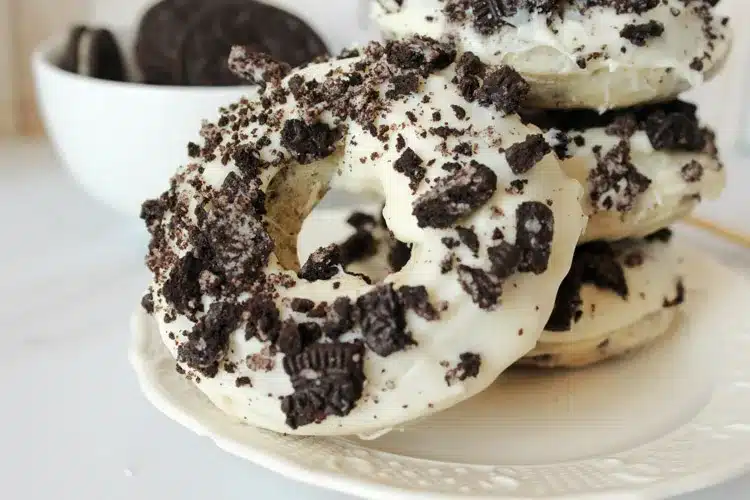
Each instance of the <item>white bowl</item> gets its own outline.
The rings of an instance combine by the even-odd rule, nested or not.
[[[58,38],[41,45],[33,54],[32,63],[40,112],[49,136],[63,162],[88,193],[117,210],[131,216],[138,216],[143,201],[157,196],[165,190],[174,171],[188,160],[187,143],[200,140],[199,131],[203,119],[215,120],[218,116],[218,108],[255,93],[255,86],[225,87],[183,87],[114,82],[81,76],[60,70],[57,64],[65,43],[64,39]],[[130,44],[118,33],[126,57],[131,60]]]

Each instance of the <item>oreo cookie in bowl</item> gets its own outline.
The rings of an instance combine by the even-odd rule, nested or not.
[[[254,82],[238,78],[229,68],[230,49],[235,45],[243,46],[245,52],[265,53],[291,67],[307,63],[328,54],[328,47],[316,30],[298,15],[252,0],[165,0],[148,6],[136,26],[117,28],[102,26],[75,26],[68,34],[43,43],[33,54],[33,65],[39,108],[49,136],[64,163],[87,192],[116,210],[135,218],[139,213],[142,200],[156,195],[165,188],[164,181],[176,165],[187,163],[190,158],[184,144],[198,140],[201,120],[216,114],[220,107],[243,96],[252,97],[257,94],[262,75]]]

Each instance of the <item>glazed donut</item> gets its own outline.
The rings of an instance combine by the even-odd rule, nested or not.
[[[714,14],[714,0],[520,0],[374,0],[374,18],[387,38],[395,39],[415,33],[455,41],[459,52],[470,51],[490,63],[511,65],[531,84],[529,106],[544,108],[586,108],[602,110],[667,100],[711,77],[719,71],[729,52],[731,35],[727,19]]]
[[[336,435],[378,432],[443,409],[478,393],[534,346],[553,306],[555,293],[569,268],[575,244],[585,225],[580,185],[563,173],[557,160],[537,129],[525,126],[514,113],[527,88],[520,76],[507,67],[487,67],[483,102],[466,102],[458,88],[462,64],[450,46],[419,37],[386,44],[370,44],[360,55],[294,70],[279,82],[271,77],[257,100],[244,99],[223,109],[218,122],[202,126],[203,145],[188,145],[193,161],[178,170],[167,193],[144,204],[142,215],[152,235],[147,262],[154,278],[141,304],[154,317],[164,342],[182,373],[225,413],[255,426],[291,434]],[[296,242],[302,223],[336,176],[360,191],[375,183],[384,194],[386,224],[397,239],[411,246],[411,257],[401,270],[376,283],[343,272],[336,244],[317,249],[300,266]],[[279,67],[250,72],[248,64],[271,64],[266,57],[247,61],[243,74],[279,76]]]
[[[599,242],[586,243],[576,249],[571,269],[558,292],[555,307],[538,344],[516,365],[546,367],[583,367],[626,354],[648,345],[669,332],[679,316],[679,311],[687,292],[681,277],[684,273],[682,252],[671,242],[671,230],[663,229],[643,239],[625,240],[613,243]],[[398,244],[382,224],[375,225],[374,208],[367,206],[347,217],[343,210],[312,214],[301,236],[301,254],[307,255],[324,235],[334,237],[342,249],[347,248],[346,270],[377,280],[392,272],[394,260],[387,258]],[[374,222],[368,225],[356,224],[365,218]],[[370,242],[366,245],[356,244],[365,240]]]
[[[718,155],[713,132],[699,123],[694,105],[680,100],[665,103],[608,112],[604,114],[586,110],[530,111],[522,113],[525,119],[541,127],[561,159],[566,173],[580,182],[585,187],[584,206],[591,218],[582,241],[613,240],[643,237],[688,215],[702,199],[717,199],[725,185],[725,171]]]
[[[587,243],[577,248],[571,270],[559,290],[555,307],[545,330],[536,347],[519,361],[518,365],[530,365],[542,367],[583,367],[642,348],[669,332],[677,319],[686,295],[683,264],[684,258],[679,247],[670,242],[671,232],[666,228],[644,239],[611,243],[599,242]]]

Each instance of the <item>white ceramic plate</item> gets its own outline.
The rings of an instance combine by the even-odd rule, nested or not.
[[[199,434],[209,437],[225,450],[294,479],[364,497],[382,499],[484,498],[489,499],[629,499],[662,498],[712,485],[750,469],[750,307],[750,285],[736,273],[698,254],[692,256],[694,273],[686,279],[690,289],[700,282],[702,290],[692,292],[680,328],[655,346],[635,356],[581,371],[539,372],[513,371],[501,377],[492,389],[452,409],[371,441],[284,436],[253,428],[228,417],[215,408],[201,392],[175,372],[173,360],[163,346],[152,319],[139,309],[134,315],[131,359],[147,398],[166,415]]]

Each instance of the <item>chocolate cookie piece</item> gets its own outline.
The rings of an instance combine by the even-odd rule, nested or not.
[[[181,34],[176,63],[179,67],[177,83],[183,85],[204,85],[225,86],[243,84],[242,80],[230,71],[227,62],[232,46],[239,45],[270,55],[273,59],[287,63],[293,67],[309,62],[317,57],[327,55],[328,51],[323,41],[309,26],[296,16],[272,6],[248,0],[223,0],[216,3],[207,4],[191,16],[190,20],[184,27]]]
[[[118,43],[113,33],[106,29],[92,28],[81,25],[74,27],[69,36],[65,51],[60,62],[60,69],[85,76],[114,81],[126,81],[125,63]]]
[[[178,56],[184,28],[190,21],[192,17],[200,8],[202,4],[202,0],[162,0],[147,10],[141,19],[136,39],[135,51],[136,61],[143,75],[144,81],[149,84],[168,85],[177,84],[176,78],[179,73]]]

